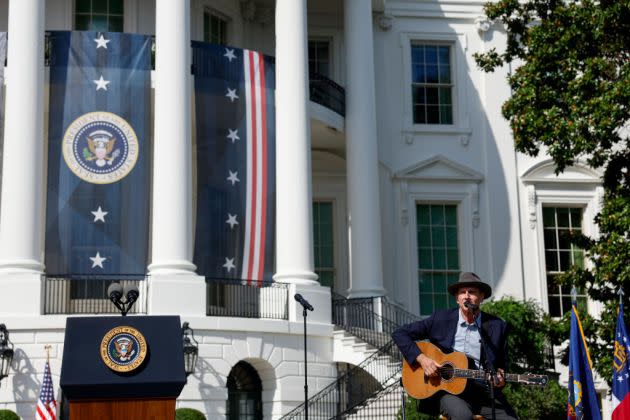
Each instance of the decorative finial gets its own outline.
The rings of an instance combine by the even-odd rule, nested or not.
[[[621,285],[616,293],[619,295],[619,301],[620,305],[622,303],[622,299],[625,294]]]
[[[47,360],[47,362],[49,362],[50,356],[50,351],[52,347],[51,345],[45,345],[44,347],[46,352]]]
[[[572,286],[571,292],[571,296],[572,302],[573,303],[575,304],[577,301],[577,290],[575,286]]]

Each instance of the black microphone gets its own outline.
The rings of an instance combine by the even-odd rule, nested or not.
[[[464,304],[465,307],[474,312],[479,310],[479,305],[473,304],[471,302],[467,301],[465,301]]]
[[[123,295],[123,287],[119,284],[121,283],[112,283],[108,288],[107,293],[108,297],[114,302],[119,302]]]
[[[314,309],[312,305],[305,299],[303,298],[301,294],[295,294],[294,297],[294,299],[298,302],[306,309],[312,311],[314,311]]]

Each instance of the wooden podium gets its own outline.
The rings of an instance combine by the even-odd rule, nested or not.
[[[69,403],[70,420],[112,420],[125,418],[138,419],[175,420],[175,401],[186,382],[184,365],[180,318],[176,316],[130,316],[126,317],[92,317],[68,318],[66,326],[60,385]]]

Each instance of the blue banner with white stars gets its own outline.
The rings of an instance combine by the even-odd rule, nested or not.
[[[253,51],[197,42],[193,42],[193,68],[195,83],[197,171],[197,209],[194,258],[198,273],[209,279],[238,279],[252,285],[259,285],[272,279],[274,267],[275,238],[275,74],[273,58]]]
[[[50,61],[50,80],[45,261],[47,276],[97,276],[101,278],[145,275],[147,266],[150,198],[150,101],[151,37],[143,35],[116,33],[54,31],[49,33]]]

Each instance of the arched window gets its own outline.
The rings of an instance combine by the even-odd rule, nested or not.
[[[256,370],[247,362],[239,361],[232,369],[228,377],[227,384],[228,392],[227,415],[227,420],[262,420],[262,384],[259,376]]]

